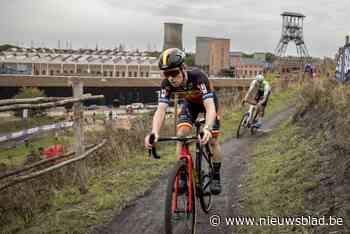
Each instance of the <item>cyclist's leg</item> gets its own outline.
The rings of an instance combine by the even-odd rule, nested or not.
[[[192,127],[194,122],[198,115],[198,111],[195,107],[185,100],[183,103],[182,107],[177,119],[177,135],[178,137],[182,137],[190,135],[192,132]],[[182,144],[178,144],[178,150],[180,150]]]
[[[211,146],[213,155],[213,180],[210,187],[213,194],[219,194],[221,191],[220,175],[221,167],[221,148],[219,143],[218,138],[220,134],[220,117],[217,115],[215,122],[213,126],[212,134],[213,138],[209,142]],[[218,113],[219,106],[218,105],[218,101],[216,95],[214,97],[214,101],[216,108],[217,113]]]
[[[221,161],[221,150],[220,145],[218,139],[218,138],[220,134],[220,117],[217,115],[216,119],[213,126],[213,130],[211,131],[212,135],[212,138],[209,143],[210,143],[211,146],[213,151],[213,162],[216,163],[214,162],[220,163]]]
[[[256,109],[256,115],[257,119],[256,120],[255,127],[260,128],[262,124],[262,119],[261,115],[263,107],[261,106],[263,105],[258,105]],[[261,101],[263,97],[263,91],[259,90],[258,91],[255,98],[256,103],[260,103],[258,102]]]
[[[270,93],[269,93],[264,103],[262,103],[258,111],[258,119],[257,124],[260,128],[262,125],[262,123],[265,111],[266,105],[267,107],[268,100]]]

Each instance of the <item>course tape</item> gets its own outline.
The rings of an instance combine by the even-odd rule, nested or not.
[[[48,131],[56,129],[60,129],[72,127],[74,122],[72,121],[68,122],[64,122],[47,125],[42,126],[29,129],[26,129],[21,131],[8,134],[7,134],[0,136],[0,143],[3,142],[9,141],[10,140],[14,140],[20,138],[26,137],[30,135]]]

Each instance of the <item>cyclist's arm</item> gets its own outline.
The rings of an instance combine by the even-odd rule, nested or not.
[[[214,100],[213,98],[208,98],[204,100],[203,99],[203,103],[206,111],[205,122],[205,126],[209,126],[207,127],[212,128],[215,122],[216,118],[216,114]]]
[[[246,101],[250,98],[249,97],[251,94],[255,86],[255,81],[256,80],[252,81],[248,90],[245,96],[244,100]]]
[[[153,118],[152,131],[152,133],[155,133],[158,137],[161,127],[163,126],[166,114],[166,111],[168,104],[163,102],[159,102],[158,106]]]

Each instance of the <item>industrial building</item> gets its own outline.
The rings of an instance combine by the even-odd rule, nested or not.
[[[66,76],[100,76],[108,78],[115,78],[122,77],[126,78],[141,77],[159,77],[160,72],[158,68],[158,58],[152,57],[148,57],[147,53],[141,52],[130,52],[114,50],[91,50],[87,49],[73,50],[50,49],[44,48],[19,48],[21,49],[12,48],[0,53],[0,74],[12,74]]]

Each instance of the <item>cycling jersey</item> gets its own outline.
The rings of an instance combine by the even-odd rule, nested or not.
[[[259,96],[259,100],[263,98],[265,98],[270,94],[271,90],[271,88],[268,82],[264,80],[261,84],[255,80],[251,82],[248,92],[248,95],[252,94],[253,90],[256,90],[255,97]]]
[[[177,93],[179,97],[184,99],[181,109],[177,119],[177,128],[184,126],[190,127],[191,128],[197,117],[199,113],[205,113],[205,108],[202,101],[212,97],[215,105],[215,111],[218,112],[219,104],[217,96],[214,91],[213,86],[206,76],[200,69],[195,69],[187,72],[187,81],[185,85],[180,87],[173,87],[168,79],[164,79],[161,84],[161,92],[159,102],[161,102],[169,104],[171,95],[173,93]],[[217,137],[220,133],[220,123],[218,115],[217,115],[211,132],[213,137]]]
[[[193,69],[195,70],[187,71],[187,83],[183,86],[177,87],[173,87],[168,79],[163,79],[161,83],[161,91],[159,101],[165,103],[169,104],[171,95],[173,93],[177,93],[180,98],[184,98],[188,102],[196,104],[202,104],[205,99],[209,98],[213,98],[214,96],[213,94],[214,90],[213,86],[206,76],[202,71],[198,69]]]

